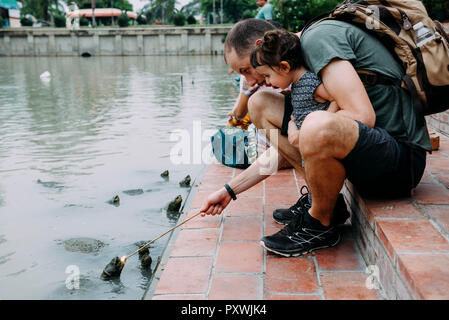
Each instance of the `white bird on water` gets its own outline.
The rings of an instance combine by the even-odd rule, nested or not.
[[[43,80],[50,80],[51,76],[50,72],[48,71],[46,71],[40,75],[40,78]]]

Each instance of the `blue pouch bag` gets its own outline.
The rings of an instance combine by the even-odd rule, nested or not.
[[[254,132],[235,127],[222,127],[211,138],[212,150],[215,157],[219,162],[227,166],[243,169],[247,168],[256,160],[257,156]]]

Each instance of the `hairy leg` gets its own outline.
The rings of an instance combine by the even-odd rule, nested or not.
[[[299,133],[299,148],[303,157],[305,166],[306,178],[313,199],[312,206],[309,212],[311,216],[319,220],[323,225],[328,226],[330,223],[332,213],[339,193],[345,180],[346,172],[340,160],[346,157],[356,144],[359,135],[358,124],[353,120],[337,114],[324,111],[318,111],[310,114],[305,118]]]
[[[304,178],[304,172],[302,166],[301,156],[297,148],[296,148],[289,143],[287,137],[281,135],[280,130],[282,123],[284,112],[284,95],[271,91],[260,91],[251,96],[248,104],[250,117],[252,121],[258,129],[265,129],[265,131],[261,131],[266,135],[270,142],[278,151],[282,159],[281,158],[280,166],[284,168],[288,167],[287,163],[293,166]]]

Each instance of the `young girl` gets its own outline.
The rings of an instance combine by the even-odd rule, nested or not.
[[[311,112],[321,110],[327,110],[333,112],[338,111],[338,106],[334,100],[327,91],[318,76],[305,68],[300,46],[300,40],[295,34],[282,30],[274,30],[266,32],[263,39],[258,43],[251,56],[251,63],[258,73],[264,76],[266,84],[284,89],[291,85],[291,100],[293,108],[293,117],[297,127],[300,128],[305,117]]]

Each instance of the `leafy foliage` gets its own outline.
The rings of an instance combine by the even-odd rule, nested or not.
[[[176,0],[150,0],[149,4],[146,5],[142,8],[141,13],[145,14],[149,23],[156,22],[160,22],[169,23],[173,22],[173,18],[176,12],[175,6]]]
[[[319,15],[330,11],[338,4],[342,2],[341,0],[311,0],[307,1],[299,0],[271,0],[274,8],[273,12],[274,16],[273,19],[281,23],[283,27],[293,32],[298,31],[302,28],[307,21]]]
[[[82,26],[88,26],[89,24],[89,19],[85,17],[81,17],[79,21],[81,27]]]
[[[5,22],[4,18],[0,15],[0,28],[2,28],[4,26]]]
[[[136,22],[140,25],[142,25],[147,24],[147,20],[141,15],[143,14],[139,14],[137,17]]]
[[[201,3],[200,4],[201,0],[191,0],[191,1],[182,7],[180,11],[184,13],[186,16],[193,15],[191,16],[197,15],[201,13],[200,7]]]
[[[120,27],[128,27],[130,19],[126,13],[122,13],[117,19],[117,22]]]
[[[257,10],[250,10],[248,9],[244,11],[242,15],[242,19],[254,18],[256,16],[257,12]]]
[[[111,7],[119,9],[126,11],[133,11],[133,5],[127,0],[104,0],[102,1],[96,1],[95,7],[98,8],[111,8]],[[88,9],[88,8],[92,8],[92,0],[73,0],[69,2],[73,2],[72,1],[77,4],[79,8]]]
[[[236,22],[242,19],[243,13],[247,10],[253,10],[257,9],[256,0],[222,0],[223,4],[223,22]],[[205,17],[209,17],[213,12],[213,0],[201,0],[201,5],[200,7],[202,12]],[[220,21],[220,0],[215,0],[215,10],[217,22]]]
[[[33,21],[27,18],[23,17],[20,20],[21,25],[24,26],[31,26],[33,25]]]
[[[198,23],[197,22],[194,16],[192,14],[187,17],[187,22],[189,25],[194,24]]]
[[[42,20],[49,21],[50,19],[50,7],[53,5],[57,5],[57,0],[22,0],[22,4],[21,13],[22,16],[29,14],[33,15],[36,18]]]
[[[442,21],[449,20],[449,1],[445,0],[422,0],[430,16],[434,19],[436,19]]]
[[[175,14],[173,18],[173,22],[175,26],[184,26],[185,24],[185,19],[186,21],[184,14],[180,12],[179,12]]]
[[[307,21],[317,16],[330,11],[337,5],[343,2],[343,0],[310,0],[306,1],[302,0],[270,0],[274,8],[273,12],[275,20],[279,22],[287,29],[294,32],[300,30]],[[445,20],[449,19],[449,1],[445,0],[422,0],[432,18],[440,20]]]
[[[60,15],[55,15],[54,17],[54,21],[55,27],[61,28],[66,26],[66,18],[64,16]]]

